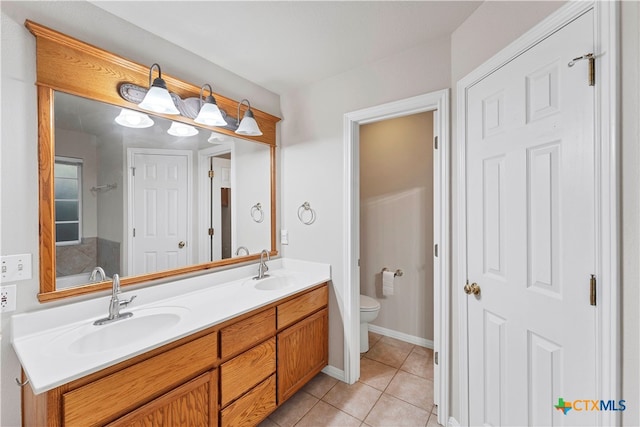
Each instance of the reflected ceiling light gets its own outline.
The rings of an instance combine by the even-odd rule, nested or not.
[[[208,84],[204,84],[201,88],[199,100],[200,100],[200,110],[197,116],[194,120],[197,123],[212,126],[225,126],[228,124],[224,119],[220,110],[217,105],[212,93],[212,87]],[[208,87],[209,91],[209,95],[203,100],[203,92],[205,87]]]
[[[199,133],[197,129],[190,125],[185,124],[178,122],[173,122],[167,132],[171,135],[179,137],[184,137],[197,135]]]
[[[212,144],[221,144],[227,141],[228,137],[224,135],[214,132],[213,131],[207,141]]]
[[[259,136],[263,134],[259,128],[257,123],[255,119],[249,102],[247,99],[243,99],[238,105],[238,113],[236,121],[239,121],[238,128],[235,132],[237,134],[249,136]],[[240,105],[246,101],[248,108],[240,122]]]
[[[115,122],[122,126],[133,128],[147,128],[153,126],[154,123],[152,119],[146,114],[131,110],[123,108],[120,113],[115,119]]]
[[[141,103],[138,106],[142,109],[163,114],[180,114],[174,103],[168,90],[165,82],[162,78],[160,66],[155,62],[150,68],[149,73],[149,89]],[[153,67],[157,67],[158,73],[158,77],[152,81]]]

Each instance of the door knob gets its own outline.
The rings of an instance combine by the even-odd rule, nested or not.
[[[481,291],[480,286],[476,283],[472,283],[470,286],[468,283],[463,287],[464,291],[467,295],[471,295],[471,294],[475,295],[479,295]]]
[[[183,241],[181,241],[178,243],[178,247],[181,249],[185,247],[184,246],[187,244]]]

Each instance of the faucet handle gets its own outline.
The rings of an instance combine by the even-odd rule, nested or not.
[[[129,300],[121,301],[119,301],[120,308],[121,307],[125,307],[129,305],[137,296],[138,295],[133,295]]]

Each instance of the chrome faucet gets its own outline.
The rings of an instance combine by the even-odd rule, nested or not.
[[[134,315],[130,312],[120,313],[120,309],[129,305],[136,297],[134,294],[129,300],[121,301],[120,302],[119,297],[121,293],[120,288],[120,280],[118,274],[113,274],[112,289],[112,294],[109,306],[109,312],[108,317],[100,319],[94,322],[94,325],[103,325],[115,321],[125,319]]]
[[[258,275],[252,278],[255,280],[259,280],[269,276],[268,274],[264,274],[268,271],[268,266],[267,266],[265,261],[264,260],[264,255],[266,255],[268,261],[270,260],[270,256],[268,251],[266,250],[262,250],[260,256],[260,262],[258,268]]]
[[[92,271],[89,279],[91,282],[95,282],[99,273],[100,277],[101,275],[101,279],[98,281],[104,281],[106,280],[106,276],[105,272],[102,267],[96,266]]]

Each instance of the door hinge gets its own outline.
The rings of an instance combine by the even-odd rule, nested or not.
[[[438,244],[435,244],[434,247],[434,256],[437,257],[438,257]]]
[[[590,305],[592,306],[596,306],[596,283],[596,276],[593,274],[591,274],[590,285]]]
[[[209,236],[213,236],[214,234],[214,230],[213,228],[209,228],[208,230],[208,234]]]
[[[136,237],[136,230],[137,229],[133,228],[133,237]]]
[[[136,168],[135,167],[131,167],[132,175],[133,176],[135,177],[135,172]]]
[[[434,149],[436,149],[437,151],[438,147],[438,136],[435,136],[434,139]]]
[[[439,364],[439,352],[435,351],[437,352],[434,352],[434,364],[437,365]]]
[[[593,53],[589,53],[575,58],[567,64],[569,67],[573,67],[577,61],[584,60],[588,60],[589,74],[588,78],[588,82],[589,86],[595,86],[595,57]]]
[[[214,172],[213,170],[209,170],[208,173],[208,177],[212,179],[213,177],[214,179]]]

